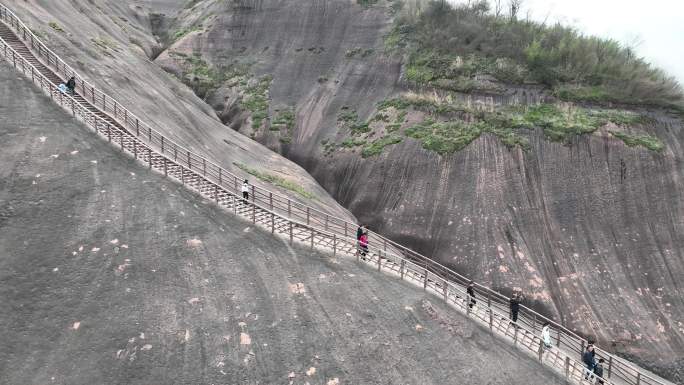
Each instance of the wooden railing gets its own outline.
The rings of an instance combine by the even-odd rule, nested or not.
[[[291,242],[300,241],[321,248],[328,248],[334,253],[356,253],[356,240],[354,236],[357,225],[268,190],[253,185],[249,202],[240,198],[241,178],[216,164],[178,144],[143,122],[115,100],[86,81],[43,43],[6,7],[0,3],[0,19],[13,29],[17,38],[45,65],[64,80],[74,75],[77,82],[77,93],[86,100],[80,101],[59,91],[56,85],[4,41],[0,38],[0,54],[17,69],[26,75],[54,100],[101,135],[155,170],[174,178],[225,208],[247,217],[279,234],[284,234]],[[508,320],[509,298],[476,282],[476,295],[480,311],[469,311],[465,289],[470,280],[445,266],[376,233],[371,232],[369,263],[376,263],[379,270],[393,271],[401,277],[422,284],[423,288],[438,294],[448,303],[471,314],[494,330],[494,318]],[[582,364],[576,360],[583,352],[588,341],[563,326],[525,306],[521,306],[514,338],[520,333],[531,339],[528,349],[538,353],[540,344],[539,339],[542,323],[551,323],[554,347],[554,365],[570,379],[582,370]],[[664,385],[670,382],[659,379],[629,361],[596,347],[596,358],[604,358],[606,365],[604,382],[609,383],[639,385]],[[113,124],[92,111],[92,106],[114,119],[117,124]]]

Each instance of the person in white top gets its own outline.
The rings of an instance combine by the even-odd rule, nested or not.
[[[243,197],[245,200],[249,200],[249,183],[247,179],[245,179],[242,185],[242,189],[241,189]]]
[[[551,326],[548,322],[544,322],[544,326],[542,326],[542,338],[543,350],[544,352],[551,349]],[[539,359],[541,362],[543,352],[541,350],[539,353]]]

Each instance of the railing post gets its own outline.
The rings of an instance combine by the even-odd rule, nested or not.
[[[252,199],[253,202],[257,202],[256,201],[255,186],[253,185],[251,185],[251,189],[252,189],[251,193]]]
[[[96,102],[96,100],[94,86],[91,86],[91,92],[93,104],[94,106]]]
[[[140,120],[136,119],[136,137],[139,137],[139,121]],[[162,148],[163,146],[163,139],[162,141]]]
[[[206,176],[206,162],[205,158],[202,158],[203,170],[203,176]]]
[[[165,178],[167,175],[168,177],[167,166],[167,160],[166,158],[162,158],[164,159],[163,168]]]
[[[149,146],[147,150],[148,154],[148,166],[151,170],[152,166],[152,156],[151,149]]]
[[[448,303],[448,283],[446,279],[443,279],[443,298],[446,303]]]
[[[189,170],[192,170],[191,163],[191,156],[189,151],[187,151],[187,161]]]
[[[402,280],[404,279],[405,271],[405,261],[403,258],[400,263],[400,279]]]
[[[543,363],[543,354],[544,348],[543,341],[541,340],[539,341],[538,354],[538,358],[540,363]]]
[[[325,223],[324,228],[327,232],[328,229],[329,217],[330,216],[326,214],[325,219]]]
[[[177,146],[174,142],[173,144],[174,150],[174,161],[177,161]]]
[[[348,235],[348,225],[346,221],[344,223],[344,236],[347,237]]]
[[[294,244],[293,243],[293,224],[292,222],[288,222],[289,224],[289,231],[290,245]]]
[[[609,356],[607,372],[607,377],[605,377],[609,379],[611,377],[612,369],[613,355]]]
[[[516,326],[514,329],[514,345],[518,344],[517,343],[518,329],[520,329]]]
[[[269,192],[269,202],[270,210],[273,210],[273,196],[272,192]]]
[[[289,199],[287,200],[288,208],[288,218],[291,218],[291,200]]]
[[[124,140],[123,142],[124,136],[122,131],[119,132],[120,141],[121,151],[124,151]]]
[[[237,176],[234,176],[234,189],[237,193],[239,191],[238,188],[238,181]]]
[[[127,126],[127,110],[124,110],[124,126]]]
[[[151,144],[152,141],[152,129],[148,127],[148,139]]]
[[[425,267],[424,272],[424,282],[423,286],[424,290],[426,290],[428,283],[428,271]]]
[[[111,127],[109,123],[107,123],[107,132],[108,140],[111,144]]]
[[[310,209],[307,205],[306,212],[306,224],[309,225],[310,223]]]
[[[133,143],[134,157],[137,161],[137,142],[135,141]]]
[[[103,111],[107,112],[106,111],[106,94],[103,93],[102,95],[103,97],[102,96],[103,104]]]
[[[557,339],[556,346],[559,347],[560,347],[561,337],[561,331],[559,327],[557,330]]]
[[[271,212],[271,231],[273,235],[275,231],[275,221],[274,217],[275,217],[273,212]]]
[[[636,378],[636,382],[635,385],[640,385],[640,382],[641,372],[637,372]]]
[[[580,342],[581,347],[580,350],[580,356],[584,353],[586,345],[585,344],[585,340],[582,339]]]
[[[219,167],[218,170],[218,184],[221,185],[222,185],[222,168]],[[162,138],[163,140],[163,137]]]
[[[336,257],[337,242],[336,235],[337,234],[333,234],[333,257]]]
[[[493,313],[490,307],[489,309],[489,323],[490,331],[494,330],[493,329]]]
[[[219,198],[218,185],[214,185],[214,192],[215,200],[218,205],[219,202]]]
[[[381,271],[381,263],[382,257],[381,252],[382,251],[378,250],[378,260],[377,267],[378,271]]]
[[[565,363],[565,376],[566,380],[569,380],[570,364],[570,358],[566,356]]]
[[[385,252],[387,249],[387,241],[384,237],[383,240],[383,248]]]

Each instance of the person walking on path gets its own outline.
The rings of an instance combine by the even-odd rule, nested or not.
[[[476,304],[474,286],[474,281],[470,281],[468,286],[467,289],[467,295],[470,300],[469,305],[468,305],[471,310],[475,304]]]
[[[361,235],[359,239],[359,251],[364,261],[366,260],[366,256],[368,252],[368,237],[367,230],[364,230]]]
[[[242,185],[241,192],[242,190],[243,199],[245,200],[249,200],[249,183],[247,179],[245,179]]]
[[[516,324],[518,316],[520,303],[523,299],[523,298],[522,294],[516,292],[512,296],[510,300],[510,318],[513,324]]]
[[[76,87],[76,82],[75,77],[72,76],[68,81],[67,80],[66,86],[71,94],[73,95]]]
[[[543,325],[542,330],[542,342],[544,346],[544,349],[547,350],[551,349],[551,343],[550,330],[550,326],[549,322],[545,322]]]
[[[594,374],[596,375],[597,379],[597,384],[603,385],[604,384],[603,377],[603,363],[605,362],[603,358],[600,358],[594,368]]]
[[[588,345],[582,357],[583,362],[586,366],[585,373],[585,380],[589,380],[589,377],[593,375],[595,367],[596,367],[596,363],[594,355],[594,349],[593,345]]]

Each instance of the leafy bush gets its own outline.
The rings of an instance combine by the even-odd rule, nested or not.
[[[310,199],[315,199],[315,196],[311,193],[307,191],[301,186],[295,183],[278,176],[266,173],[261,172],[258,170],[250,168],[244,164],[240,163],[232,163],[236,166],[245,172],[256,177],[261,180],[275,185],[286,189],[294,192],[300,195],[305,198]]]
[[[639,135],[633,135],[621,132],[611,131],[611,134],[624,142],[629,147],[641,146],[655,152],[662,152],[664,148],[664,144],[656,137],[647,134]]]
[[[637,56],[631,48],[622,46],[616,41],[582,35],[576,29],[558,24],[552,26],[492,13],[486,0],[464,2],[453,6],[445,1],[407,2],[401,14],[396,17],[392,31],[386,36],[385,43],[390,50],[404,50],[408,55],[405,78],[414,82],[463,91],[471,89],[466,81],[480,74],[490,75],[503,82],[518,83],[533,81],[555,88],[560,98],[567,100],[602,102],[618,101],[624,103],[649,104],[662,106],[681,105],[683,100],[682,89],[676,80]]]
[[[382,152],[385,147],[396,144],[402,142],[403,138],[399,136],[394,135],[390,135],[381,138],[370,143],[363,147],[361,154],[363,158],[366,158],[378,155]]]

